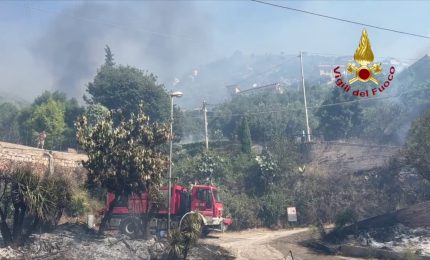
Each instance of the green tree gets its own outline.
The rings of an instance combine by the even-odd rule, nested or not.
[[[304,116],[302,96],[297,93],[292,92],[280,94],[276,93],[267,92],[265,93],[259,93],[251,95],[237,95],[230,101],[228,101],[214,109],[214,111],[218,116],[209,121],[209,129],[221,129],[224,136],[232,140],[237,140],[237,135],[240,131],[242,120],[238,119],[238,115],[246,115],[253,143],[266,143],[270,142],[275,134],[280,133],[284,133],[292,136],[301,132],[304,127]],[[316,122],[315,117],[311,116],[310,121],[312,129]],[[314,102],[317,103],[322,97],[311,95]]]
[[[163,145],[167,142],[169,135],[169,127],[166,125],[161,125],[157,123],[150,123],[149,118],[143,113],[143,107],[141,107],[138,113],[134,114],[128,119],[124,119],[116,126],[114,125],[112,112],[101,120],[97,121],[93,126],[89,125],[88,119],[83,115],[77,122],[77,138],[79,143],[88,155],[88,161],[84,162],[84,166],[88,171],[88,184],[90,188],[102,187],[115,194],[115,200],[111,203],[107,213],[103,217],[99,232],[103,233],[107,223],[111,217],[113,208],[121,196],[127,196],[133,193],[139,193],[153,190],[157,190],[162,181],[162,176],[166,170],[168,159],[163,150]]]
[[[53,149],[60,149],[77,146],[76,139],[76,130],[74,126],[74,122],[78,116],[82,115],[84,111],[83,107],[79,105],[78,101],[74,98],[68,99],[64,93],[57,91],[52,92],[48,91],[45,91],[35,99],[30,107],[25,108],[20,111],[20,115],[18,116],[19,126],[19,130],[22,142],[28,145],[30,144],[34,145],[35,140],[37,137],[37,132],[40,132],[40,128],[46,127],[45,124],[48,124],[49,119],[43,124],[35,125],[33,120],[36,110],[38,110],[38,117],[41,117],[44,112],[47,117],[51,117],[54,112],[57,116],[55,123],[57,125],[59,117],[62,114],[64,125],[60,135],[54,131],[54,135],[48,132],[49,135],[47,139],[47,147]],[[54,109],[52,101],[54,101],[56,107],[61,107],[61,110],[49,112],[49,109]],[[41,111],[42,106],[46,111]],[[51,146],[55,141],[55,147]]]
[[[64,114],[65,108],[64,103],[61,103],[52,99],[48,99],[45,103],[35,106],[30,119],[32,129],[37,132],[46,131],[48,135],[45,143],[47,148],[54,149],[60,147],[63,140],[63,135],[66,125],[64,119]]]
[[[110,114],[109,109],[100,104],[90,104],[86,109],[86,110],[84,114],[86,117],[88,121],[88,124],[92,126],[97,124],[96,123],[100,120],[104,120],[103,119]]]
[[[326,99],[316,113],[316,115],[319,119],[319,125],[316,131],[323,135],[325,140],[333,140],[354,137],[352,136],[357,136],[360,131],[358,128],[360,127],[362,119],[362,110],[357,101],[355,97],[347,93],[343,93],[338,88],[334,88]],[[330,105],[332,104],[338,104],[336,105]]]
[[[407,121],[407,109],[399,104],[391,102],[386,102],[382,103],[378,102],[376,107],[368,107],[363,110],[363,132],[361,135],[361,137],[372,140],[376,142],[385,144],[390,143],[394,143],[398,144],[403,143],[398,136],[400,135],[399,133],[404,125],[406,125],[405,121]]]
[[[18,123],[17,119],[19,114],[19,110],[14,104],[10,103],[4,103],[0,104],[0,139],[4,141],[11,142],[18,142],[19,140],[18,127]]]
[[[216,153],[207,151],[203,153],[197,162],[198,176],[196,176],[198,181],[203,183],[204,182],[208,182],[212,183],[214,181],[219,182],[223,176],[220,176],[223,172],[225,162],[224,158]]]
[[[410,165],[416,169],[418,173],[428,180],[430,180],[430,110],[424,114],[424,115],[414,122],[410,130],[408,138],[407,143],[406,155],[409,166]]]
[[[242,120],[239,134],[239,138],[241,145],[241,149],[243,153],[251,154],[251,135],[249,126],[248,121],[246,117],[243,117]]]
[[[287,203],[285,194],[284,189],[278,189],[280,190],[270,192],[266,194],[261,197],[261,208],[259,213],[260,217],[265,225],[269,227],[273,227],[274,226],[278,227],[278,228],[282,226],[281,219],[280,221],[281,216],[285,214],[285,211],[287,207]]]
[[[145,113],[152,122],[157,121],[166,122],[170,116],[170,98],[163,85],[157,83],[157,77],[153,75],[136,68],[128,66],[116,65],[109,66],[103,65],[98,71],[93,81],[89,83],[86,90],[90,97],[84,96],[84,99],[90,104],[98,103],[106,107],[110,110],[120,110],[123,115],[128,118],[134,113],[138,113],[139,109],[139,104],[143,103]],[[106,62],[109,62],[107,51],[107,58]],[[115,121],[119,120],[117,117]]]
[[[259,181],[262,185],[264,189],[266,189],[273,184],[277,176],[276,177],[277,169],[277,163],[274,159],[271,153],[266,149],[264,149],[261,155],[256,155],[256,160],[260,170],[260,176],[259,176],[261,180]]]
[[[105,66],[112,67],[115,65],[113,55],[110,48],[107,44],[105,47]]]

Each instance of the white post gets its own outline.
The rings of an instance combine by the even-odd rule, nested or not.
[[[171,184],[172,164],[172,156],[173,136],[173,95],[171,95],[171,105],[170,124],[170,142],[169,161],[169,169],[168,188],[168,225],[167,230],[168,228],[168,234],[170,235],[171,212],[171,190],[172,186]]]
[[[207,113],[206,103],[207,102],[203,101],[203,108],[204,118],[205,134],[205,145],[207,151],[208,149],[208,130]]]
[[[307,103],[305,87],[304,73],[303,68],[302,52],[300,50],[300,58],[301,68],[302,84],[304,100],[305,114],[306,125],[307,133],[307,142],[311,142],[310,133],[309,121],[308,116]]]
[[[172,169],[172,157],[173,137],[173,107],[174,109],[173,102],[173,98],[176,97],[180,97],[184,94],[182,92],[176,91],[177,92],[172,92],[170,93],[171,103],[170,124],[170,141],[169,162],[169,168],[168,189],[168,225],[167,229],[169,236],[170,234],[171,213],[171,193],[172,185],[171,181]]]

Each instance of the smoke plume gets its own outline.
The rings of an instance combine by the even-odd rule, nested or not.
[[[153,73],[158,76],[162,82],[173,82],[174,78],[197,63],[201,63],[209,48],[209,25],[205,14],[200,12],[191,2],[151,2],[135,2],[130,5],[121,5],[107,2],[101,4],[87,2],[65,10],[56,17],[34,45],[31,50],[34,55],[46,68],[53,78],[54,89],[64,92],[70,96],[81,97],[85,89],[85,84],[94,77],[97,69],[104,61],[104,48],[106,44],[110,46],[117,64],[131,65]]]

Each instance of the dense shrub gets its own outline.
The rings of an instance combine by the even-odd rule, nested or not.
[[[335,222],[336,228],[341,228],[347,225],[348,224],[354,224],[357,220],[357,216],[356,212],[352,209],[350,208],[348,208],[336,215]]]
[[[64,210],[70,202],[72,195],[72,191],[70,182],[66,177],[59,174],[40,176],[42,175],[35,174],[30,166],[15,166],[0,170],[0,230],[5,244],[18,245],[23,243],[34,231],[40,227],[55,226],[58,222]]]
[[[225,206],[226,210],[225,215],[233,217],[234,221],[230,229],[236,230],[257,227],[261,226],[262,223],[257,214],[260,210],[260,203],[258,199],[250,197],[243,193],[239,194],[235,194],[225,191],[221,194],[223,202]]]

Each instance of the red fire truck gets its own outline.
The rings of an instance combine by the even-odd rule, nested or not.
[[[171,190],[171,228],[177,228],[182,218],[189,212],[198,212],[202,221],[202,234],[206,235],[212,230],[221,231],[225,231],[230,224],[232,224],[232,219],[223,217],[223,205],[219,198],[217,187],[212,185],[193,185],[190,192],[186,187],[180,185],[174,184]],[[132,237],[138,234],[143,224],[143,217],[150,216],[149,225],[149,229],[151,233],[163,236],[167,230],[168,208],[168,187],[160,188],[160,193],[162,196],[162,203],[155,206],[149,201],[147,193],[120,198],[113,210],[112,217],[109,224],[110,228],[119,228],[121,232]],[[108,209],[110,204],[115,198],[115,193],[108,193],[104,213]]]

